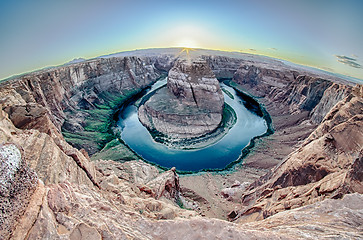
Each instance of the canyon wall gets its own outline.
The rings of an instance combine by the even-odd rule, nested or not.
[[[363,105],[362,96],[362,87],[357,87],[345,98],[333,107],[323,120],[316,130],[304,141],[302,146],[288,156],[284,160],[281,164],[272,169],[270,173],[251,185],[248,191],[243,195],[241,200],[245,206],[239,213],[240,221],[248,221],[265,218],[282,211],[291,209],[310,204],[328,198],[340,198],[349,193],[356,192],[363,193],[362,182],[362,169],[358,166],[362,166],[363,152],[362,153],[363,132],[362,109]]]
[[[328,235],[339,238],[360,238],[362,230],[362,161],[362,85],[355,88],[304,74],[280,65],[275,66],[238,59],[210,56],[206,58],[218,78],[233,78],[233,82],[257,96],[265,96],[259,100],[269,109],[275,109],[277,114],[284,113],[291,117],[298,116],[297,123],[320,124],[300,145],[268,174],[251,185],[240,200],[245,205],[237,211],[236,218],[240,223],[256,220],[262,221],[240,224],[196,216],[196,212],[180,208],[177,203],[189,201],[181,196],[179,179],[174,169],[162,173],[156,168],[141,161],[118,162],[101,160],[90,161],[88,154],[103,152],[98,142],[108,143],[109,122],[118,106],[129,97],[156,80],[161,74],[157,69],[167,69],[172,58],[153,59],[132,57],[122,58],[97,59],[33,73],[19,78],[0,83],[0,210],[0,239],[119,239],[136,238],[140,239],[161,238],[207,239],[220,237],[235,239],[241,238],[284,239],[311,237],[320,238]],[[87,151],[74,148],[64,140],[63,135],[77,148],[85,147]],[[159,219],[171,219],[166,222]]]
[[[195,214],[179,208],[175,203],[179,198],[179,184],[175,169],[160,174],[156,168],[140,161],[133,161],[123,164],[110,161],[91,162],[86,151],[74,148],[65,141],[61,132],[62,124],[69,122],[81,125],[77,130],[82,131],[83,124],[89,113],[83,110],[98,109],[97,105],[113,98],[102,98],[102,94],[106,93],[112,96],[122,96],[129,91],[140,90],[156,80],[161,75],[153,66],[137,58],[124,58],[120,59],[101,59],[38,72],[16,79],[1,83],[0,98],[0,136],[1,141],[0,156],[1,189],[0,202],[1,216],[0,239],[53,239],[64,238],[79,239],[86,236],[106,238],[110,236],[117,238],[125,230],[122,223],[119,231],[102,230],[107,225],[111,227],[111,221],[106,225],[101,220],[100,211],[108,211],[109,207],[100,201],[112,201],[113,217],[121,205],[124,213],[128,211],[141,212],[146,218],[157,219],[173,218],[177,215],[191,216]],[[96,213],[93,225],[88,210],[93,208]],[[94,197],[92,206],[84,204]],[[94,224],[101,224],[99,229],[94,228]],[[125,235],[137,236],[137,232]]]
[[[248,191],[244,193],[241,199],[244,206],[238,213],[236,217],[239,222],[247,222],[266,218],[279,212],[307,205],[328,198],[340,198],[348,193],[355,192],[363,193],[362,183],[359,177],[362,171],[358,169],[362,162],[363,124],[361,116],[362,104],[362,86],[351,87],[340,83],[336,83],[313,76],[301,75],[297,72],[279,68],[267,69],[257,65],[250,66],[242,65],[234,74],[233,80],[243,88],[256,95],[264,97],[263,102],[267,102],[280,110],[278,114],[288,114],[298,116],[297,123],[306,124],[319,124],[306,140],[301,142],[298,148],[286,157],[266,175],[250,186]]]
[[[152,96],[139,106],[138,116],[141,123],[148,128],[151,132],[156,131],[165,136],[165,141],[177,141],[181,139],[189,139],[203,136],[217,129],[222,120],[222,116],[224,105],[224,98],[218,81],[215,77],[212,71],[205,61],[201,60],[194,60],[190,62],[185,60],[178,60],[170,70],[168,74],[167,87],[155,91]]]

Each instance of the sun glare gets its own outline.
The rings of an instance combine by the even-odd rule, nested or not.
[[[181,42],[180,40],[176,46],[178,47],[185,48],[190,48],[188,49],[194,48],[198,48],[198,45],[194,40],[190,39],[182,39]]]

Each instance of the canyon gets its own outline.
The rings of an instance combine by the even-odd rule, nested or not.
[[[164,55],[162,50],[139,52],[133,56],[111,55],[43,70],[0,82],[0,239],[7,239],[233,239],[298,239],[335,238],[358,239],[363,237],[363,184],[362,161],[363,124],[362,120],[363,98],[363,87],[331,75],[288,65],[280,61],[260,56],[204,50],[195,53],[206,62],[217,79],[230,79],[230,85],[253,96],[270,113],[275,133],[256,140],[254,147],[243,160],[227,171],[214,173],[203,173],[179,176],[174,168],[164,171],[145,162],[117,137],[119,133],[114,124],[119,107],[156,81],[168,74],[175,64],[178,49],[170,49]]]
[[[174,141],[171,139],[178,139],[197,138],[216,130],[222,120],[222,116],[224,104],[224,100],[220,86],[212,71],[205,61],[195,60],[191,62],[184,60],[178,60],[168,73],[167,84],[167,88],[163,88],[158,90],[143,104],[139,108],[138,115],[141,123],[151,131],[156,131],[164,135],[165,140]]]

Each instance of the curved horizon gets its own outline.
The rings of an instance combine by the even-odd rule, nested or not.
[[[361,45],[363,41],[363,2],[358,0],[336,1],[287,1],[283,0],[271,1],[266,0],[256,1],[242,1],[230,0],[226,2],[214,1],[205,2],[200,0],[177,2],[158,0],[150,2],[145,0],[125,1],[117,1],[107,0],[102,2],[85,0],[53,2],[42,0],[28,1],[1,1],[0,6],[0,31],[3,35],[0,39],[0,67],[0,80],[50,66],[57,66],[77,58],[91,59],[102,55],[142,49],[181,47],[197,48],[254,54],[275,58],[306,66],[312,67],[336,74],[340,74],[363,80],[363,49]]]
[[[109,56],[123,54],[123,53],[140,52],[147,50],[176,49],[184,49],[187,47],[167,47],[163,48],[154,48],[136,49],[132,49],[123,51],[104,54],[86,59],[81,57],[72,59],[66,62],[56,65],[50,65],[44,66],[40,68],[21,73],[19,73],[0,79],[0,81],[4,81],[15,78],[25,76],[25,75],[48,69],[60,67],[69,64],[73,64],[73,60],[74,61],[82,62],[83,61],[87,61],[100,58],[104,58]],[[331,72],[314,66],[305,65],[297,63],[295,63],[285,59],[280,59],[272,56],[268,56],[260,54],[255,54],[246,52],[236,51],[227,51],[219,49],[192,48],[192,49],[210,51],[214,51],[223,53],[246,54],[259,57],[267,57],[274,60],[281,61],[285,64],[286,62],[291,63],[297,66],[310,68],[310,70],[317,70],[348,81],[361,84],[363,83],[363,78],[358,78],[338,73]],[[135,56],[131,54],[130,56]],[[145,55],[144,53],[140,55]]]

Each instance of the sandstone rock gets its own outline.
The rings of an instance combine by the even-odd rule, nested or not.
[[[70,235],[70,240],[99,240],[103,238],[101,236],[96,229],[89,226],[83,223],[80,223],[77,227],[73,229],[72,233]]]
[[[231,200],[236,199],[242,195],[243,194],[250,183],[246,182],[245,182],[242,184],[237,181],[236,181],[231,187],[225,188],[221,190],[221,195],[225,198]]]
[[[251,220],[251,215],[255,219],[262,219],[282,211],[310,204],[326,198],[339,198],[350,192],[358,191],[362,191],[360,180],[350,178],[360,171],[355,166],[359,165],[362,154],[363,130],[363,123],[361,113],[363,106],[362,98],[356,97],[350,95],[335,106],[331,110],[324,119],[321,125],[307,138],[302,146],[291,154],[288,157],[282,164],[275,167],[270,174],[265,176],[258,182],[252,185],[247,193],[241,198],[246,207],[240,212],[241,220]],[[265,189],[272,189],[266,193]],[[352,186],[358,186],[354,190]]]
[[[23,215],[36,188],[38,183],[38,179],[35,172],[28,167],[22,156],[20,151],[16,145],[12,144],[1,144],[0,147],[0,239],[7,239],[12,235],[14,228],[18,223],[18,219]]]
[[[175,213],[173,210],[168,208],[164,208],[164,209],[160,211],[160,212],[157,216],[158,219],[165,219],[163,220],[170,219],[174,219],[176,214]]]
[[[29,229],[31,229],[34,224],[39,216],[40,209],[43,203],[44,195],[45,197],[46,188],[41,180],[39,180],[36,188],[34,192],[30,198],[29,196],[29,203],[25,210],[23,215],[16,221],[19,222],[15,225],[11,226],[14,230],[11,236],[11,239],[19,240],[26,239],[27,235],[28,235]]]
[[[282,212],[262,221],[245,224],[236,224],[211,218],[192,217],[188,218],[177,218],[166,221],[155,221],[144,217],[145,213],[132,212],[131,206],[124,206],[109,202],[101,192],[95,192],[87,187],[79,187],[67,184],[67,188],[57,188],[62,190],[68,189],[73,196],[72,198],[65,198],[69,205],[75,206],[71,213],[65,213],[64,218],[69,222],[76,221],[66,227],[67,231],[59,231],[59,225],[57,231],[51,230],[53,226],[64,224],[59,216],[60,212],[53,212],[56,218],[45,218],[43,212],[37,217],[43,220],[42,225],[35,224],[29,232],[29,236],[36,237],[40,239],[57,239],[77,237],[92,233],[92,237],[101,237],[105,239],[125,239],[129,238],[148,239],[218,239],[223,237],[229,239],[277,239],[310,238],[319,239],[328,236],[339,238],[362,238],[361,229],[363,217],[362,208],[362,194],[350,194],[339,200],[331,199],[293,210]],[[172,218],[176,212],[170,208],[158,206],[153,207],[147,202],[147,206],[157,212],[157,218]],[[43,209],[49,209],[47,205],[43,205]],[[39,226],[48,226],[40,230]],[[47,233],[41,236],[39,233]]]
[[[182,104],[196,106],[199,108],[210,110],[212,112],[217,112],[222,113],[224,103],[224,99],[218,82],[210,68],[204,61],[193,61],[191,64],[186,61],[177,61],[173,68],[169,72],[167,85],[168,89]]]
[[[325,91],[319,103],[311,112],[311,120],[316,123],[320,123],[327,114],[337,103],[345,98],[349,93],[351,88],[347,86],[340,84],[333,83],[326,91]]]
[[[278,232],[282,235],[286,234],[296,239],[322,239],[326,238],[347,239],[358,239],[362,238],[362,225],[361,223],[363,219],[362,204],[362,194],[355,193],[346,195],[341,199],[328,199],[303,207],[288,211],[281,212],[262,221],[254,222],[243,225],[249,229],[259,228],[260,229],[268,229],[272,232]]]
[[[323,79],[300,75],[297,77],[296,82],[291,83],[291,88],[292,86],[291,92],[287,100],[290,108],[290,112],[292,112],[300,109],[303,110],[310,111],[314,109],[319,103],[324,93],[332,84],[331,82]]]
[[[141,184],[139,185],[145,184],[155,178],[159,175],[159,171],[156,167],[146,163],[140,160],[138,161],[130,161],[122,163],[109,160],[107,161],[103,160],[95,161],[96,169],[101,172],[103,175],[108,176],[114,173],[119,179],[123,179],[128,181],[132,183]]]
[[[158,132],[165,135],[165,140],[168,141],[168,136],[175,139],[192,138],[202,136],[216,129],[221,121],[224,104],[224,98],[218,82],[208,65],[202,61],[194,61],[190,63],[186,61],[179,60],[169,72],[168,78],[167,87],[159,90],[139,108],[138,115],[140,120],[149,130]]]
[[[74,114],[63,110],[91,109],[106,100],[98,97],[109,90],[123,91],[147,86],[159,76],[155,70],[151,59],[127,58],[97,59],[33,73],[15,80],[0,83],[0,143],[15,143],[15,145],[1,145],[0,149],[0,239],[67,239],[71,238],[136,239],[287,239],[307,238],[319,239],[328,237],[342,239],[362,239],[362,194],[346,194],[363,191],[362,176],[362,104],[363,87],[350,88],[321,81],[317,87],[327,90],[313,92],[315,78],[306,77],[296,82],[297,74],[278,65],[273,70],[268,64],[238,59],[206,57],[212,68],[220,76],[234,74],[241,63],[242,65],[234,81],[242,78],[245,85],[254,84],[254,91],[264,96],[283,111],[309,111],[303,117],[322,123],[302,144],[300,148],[291,154],[271,173],[252,185],[242,199],[248,206],[242,211],[234,212],[232,216],[244,214],[240,220],[267,219],[246,224],[238,224],[197,216],[195,212],[181,209],[173,202],[179,193],[178,177],[173,170],[159,174],[157,168],[138,161],[124,164],[108,161],[98,161],[96,169],[86,154],[73,148],[66,143],[59,132],[65,119],[70,118],[74,130],[83,130],[84,113]],[[167,62],[160,61],[160,65],[168,69]],[[158,217],[171,219],[166,221],[157,221]],[[138,187],[144,187],[149,193],[142,192]],[[286,106],[289,98],[293,107]],[[9,161],[9,153],[15,157]],[[237,183],[232,189],[240,188]],[[22,156],[19,160],[19,149]],[[243,78],[246,70],[248,74]]]
[[[160,73],[153,67],[153,63],[145,64],[148,60],[143,61],[139,58],[133,57],[126,57],[124,58],[100,59],[92,60],[40,71],[28,74],[13,80],[1,82],[0,101],[4,109],[9,115],[9,117],[16,127],[24,129],[36,129],[49,135],[56,135],[59,139],[63,123],[67,122],[62,129],[69,132],[79,134],[84,131],[85,120],[89,114],[85,111],[79,111],[82,109],[92,109],[98,104],[104,104],[105,100],[110,101],[122,97],[122,94],[134,90],[139,90],[149,85],[159,77]],[[74,145],[80,148],[85,148],[89,153],[94,154],[97,150],[97,143],[92,144],[84,139],[77,141]]]
[[[152,194],[156,199],[160,199],[161,197],[165,197],[168,199],[176,200],[179,196],[180,189],[179,182],[179,178],[176,172],[176,170],[173,166],[173,168],[159,175],[154,179],[146,183],[147,187],[148,185],[152,192]]]

